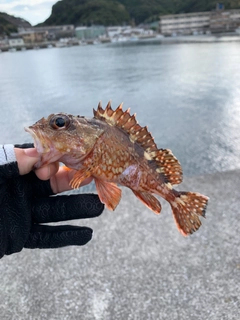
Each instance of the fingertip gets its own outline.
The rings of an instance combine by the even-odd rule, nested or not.
[[[59,168],[59,164],[56,162],[45,166],[41,167],[40,168],[35,170],[35,172],[38,178],[42,180],[49,180],[52,176],[56,174]]]
[[[43,249],[52,248],[58,248],[68,246],[79,246],[86,245],[92,238],[92,229],[87,227],[65,226],[54,226],[38,225],[34,225],[30,233],[27,241],[24,246],[26,248],[32,248],[30,249],[37,248]]]

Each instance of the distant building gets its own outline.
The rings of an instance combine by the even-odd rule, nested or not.
[[[194,13],[178,14],[161,16],[160,19],[160,33],[164,35],[169,36],[176,34],[180,34],[185,35],[192,34],[196,32],[202,32],[202,33],[208,30],[209,29],[210,19],[210,12],[197,12],[199,13]]]
[[[82,26],[80,27],[76,27],[75,30],[75,34],[77,38],[81,40],[85,40],[87,35],[87,28],[86,26]]]
[[[8,46],[9,43],[8,38],[4,37],[0,37],[0,49],[4,47]]]
[[[210,26],[210,31],[214,33],[234,31],[239,27],[240,27],[240,10],[226,10],[228,11],[222,10],[217,10],[211,13]]]
[[[93,40],[98,38],[106,34],[106,28],[103,26],[92,26],[90,27],[83,26],[75,28],[75,34],[78,39],[83,40]]]
[[[24,46],[24,42],[23,38],[18,36],[19,35],[13,35],[9,37],[8,40],[8,45],[13,48],[19,47],[20,46]]]
[[[33,31],[36,33],[43,33],[46,35],[46,39],[49,40],[58,40],[62,38],[70,38],[75,36],[75,30],[74,25],[65,25],[61,26],[43,26],[39,27],[23,28],[18,28],[18,32],[21,34],[22,32]]]
[[[218,4],[215,10],[207,12],[190,13],[182,14],[169,15],[161,16],[159,21],[160,33],[166,36],[175,35],[185,35],[198,33],[213,32],[211,33],[222,32],[235,31],[240,25],[240,10],[224,10],[224,6],[222,4]]]
[[[130,30],[131,28],[131,26],[109,26],[111,27],[107,27],[107,33],[108,37],[113,38],[118,36],[122,33],[127,30]]]
[[[19,34],[23,39],[26,44],[30,44],[39,43],[46,41],[47,37],[46,36],[46,32],[42,31],[28,30],[24,31],[19,32]]]

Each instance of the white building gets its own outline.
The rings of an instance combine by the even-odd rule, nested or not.
[[[161,15],[159,25],[160,23],[160,33],[167,36],[177,34],[183,34],[183,35],[196,33],[197,32],[201,33],[206,31],[209,27],[210,23],[210,12],[197,12],[199,13],[195,13],[179,14],[162,16]]]
[[[224,32],[233,31],[240,26],[240,10],[233,9],[231,10],[218,9],[213,11],[205,12],[190,13],[170,15],[161,16],[159,21],[160,33],[167,36],[176,35],[184,35],[209,32]]]
[[[235,31],[239,26],[240,28],[240,10],[236,10],[232,9],[234,10],[224,10],[222,11],[218,10],[211,13],[210,26],[210,28],[212,32],[216,32]]]
[[[13,37],[8,39],[8,43],[10,47],[15,48],[19,46],[24,46],[24,40],[22,38],[18,37]]]
[[[109,38],[113,38],[118,36],[122,33],[126,31],[131,29],[131,26],[109,26],[111,27],[107,27],[107,34]]]

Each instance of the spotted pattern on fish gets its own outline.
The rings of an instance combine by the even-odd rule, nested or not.
[[[176,224],[180,232],[185,236],[191,234],[201,226],[200,216],[204,217],[209,198],[199,193],[174,190],[173,185],[181,184],[183,175],[180,163],[169,149],[159,149],[147,127],[143,127],[138,124],[135,114],[131,115],[129,109],[123,112],[121,103],[114,111],[109,102],[104,110],[99,102],[97,110],[93,110],[94,118],[86,118],[82,116],[73,116],[65,113],[51,114],[47,119],[43,118],[33,125],[26,129],[34,138],[36,147],[41,157],[37,165],[38,167],[56,161],[61,161],[69,168],[77,170],[70,184],[74,188],[78,188],[83,180],[90,176],[94,178],[100,200],[111,210],[115,209],[121,198],[121,190],[117,185],[125,186],[131,189],[136,197],[155,213],[161,213],[161,204],[154,194],[158,195],[168,201],[171,207]]]

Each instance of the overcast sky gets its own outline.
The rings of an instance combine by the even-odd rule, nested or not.
[[[23,18],[29,22],[33,25],[44,21],[50,16],[51,12],[52,5],[58,1],[55,0],[0,0],[0,12],[5,12],[14,16]]]

